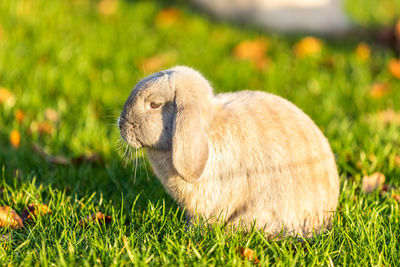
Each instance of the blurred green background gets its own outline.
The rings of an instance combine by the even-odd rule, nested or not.
[[[111,212],[115,210],[132,215],[132,204],[140,193],[136,208],[148,212],[148,203],[166,202],[167,209],[176,207],[155,177],[141,150],[124,168],[116,120],[130,91],[139,80],[152,72],[176,65],[188,65],[202,72],[210,81],[216,93],[246,89],[268,91],[288,99],[305,111],[323,131],[329,140],[336,156],[342,183],[354,185],[353,191],[344,189],[341,198],[341,207],[351,204],[348,199],[358,194],[362,176],[378,172],[385,173],[387,182],[397,188],[400,174],[400,65],[391,49],[378,41],[376,37],[382,27],[394,25],[400,13],[400,2],[395,0],[369,0],[345,1],[345,7],[349,15],[360,27],[358,32],[339,38],[312,37],[304,39],[305,35],[288,36],[261,30],[255,27],[220,21],[196,10],[187,1],[61,0],[2,0],[0,4],[0,88],[0,145],[0,165],[3,169],[3,189],[0,204],[20,209],[29,201],[51,202],[50,208],[63,210],[67,217],[66,226],[96,208]],[[51,163],[32,148],[33,143],[42,148],[49,155],[56,155],[71,159],[84,155],[97,155],[102,159],[96,165],[87,160],[80,164],[59,165]],[[86,211],[74,211],[78,202],[86,200],[90,204]],[[12,131],[20,134],[20,145],[12,144],[10,138]],[[13,262],[21,262],[22,258],[13,258],[10,250],[1,255]],[[27,256],[33,248],[28,246],[24,252]],[[16,239],[17,245],[22,243],[23,235]]]

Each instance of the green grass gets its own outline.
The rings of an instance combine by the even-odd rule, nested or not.
[[[373,43],[368,43],[373,51],[368,61],[358,60],[353,51],[361,40],[357,36],[336,40],[324,39],[321,54],[300,60],[293,56],[292,47],[302,36],[285,36],[216,21],[186,6],[184,1],[161,2],[139,1],[120,1],[118,11],[109,18],[98,13],[96,0],[28,0],[0,1],[0,85],[13,93],[16,100],[14,105],[0,104],[0,153],[1,181],[0,206],[9,205],[19,212],[30,202],[47,203],[54,214],[37,218],[36,223],[19,230],[0,228],[0,235],[9,237],[0,244],[0,265],[120,265],[133,263],[139,265],[194,265],[209,266],[251,265],[250,261],[243,261],[236,251],[238,247],[249,247],[255,251],[262,265],[374,265],[397,266],[400,259],[400,220],[399,205],[390,195],[397,192],[400,184],[400,166],[395,164],[395,157],[400,154],[400,125],[386,125],[366,119],[371,115],[386,109],[400,110],[400,80],[392,76],[387,69],[389,59],[394,57],[393,52]],[[130,91],[138,80],[148,74],[141,63],[155,54],[167,58],[164,68],[178,64],[190,65],[201,71],[212,83],[216,92],[233,91],[247,88],[269,91],[289,99],[309,114],[329,139],[336,156],[341,178],[340,202],[332,230],[303,243],[291,238],[270,242],[259,232],[226,234],[223,227],[215,226],[212,230],[199,226],[189,231],[185,229],[184,213],[166,193],[152,172],[143,152],[125,167],[118,146],[118,131],[114,123]],[[393,20],[400,5],[397,0],[374,1],[347,1],[348,12],[362,25],[375,27]],[[258,70],[249,62],[237,60],[232,55],[232,50],[238,42],[263,36],[269,40],[269,66],[264,70]],[[49,154],[69,157],[96,152],[103,157],[105,165],[60,166],[49,163],[32,151],[32,143],[40,144]],[[362,176],[377,171],[384,173],[393,190],[383,194],[377,192],[367,195],[361,191]],[[53,124],[54,130],[49,136],[29,130],[31,123],[44,121],[46,108],[56,109],[61,121]],[[154,23],[157,13],[170,4],[181,11],[181,19],[171,27]],[[106,226],[94,224],[86,228],[77,225],[80,219],[98,210],[113,216],[112,224]],[[388,94],[378,99],[369,97],[370,86],[377,81],[387,83],[391,89]],[[10,146],[9,135],[13,129],[21,133],[20,148]],[[21,124],[15,120],[14,111],[22,109],[27,115]]]

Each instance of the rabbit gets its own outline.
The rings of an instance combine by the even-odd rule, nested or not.
[[[242,91],[230,93],[214,94],[209,82],[197,71],[187,66],[177,66],[153,74],[140,81],[134,88],[125,103],[118,122],[121,137],[127,143],[137,149],[144,148],[155,173],[166,190],[186,212],[189,223],[201,217],[212,223],[221,221],[236,228],[240,227],[248,231],[254,227],[272,235],[295,235],[308,236],[325,230],[330,227],[339,196],[339,179],[334,156],[327,140],[311,119],[296,106],[283,98],[269,93],[258,91]]]

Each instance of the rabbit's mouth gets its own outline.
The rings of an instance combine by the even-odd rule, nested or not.
[[[139,149],[143,147],[143,145],[141,141],[139,140],[134,132],[134,128],[135,128],[132,123],[121,118],[118,119],[118,124],[121,138],[128,144],[137,149]]]

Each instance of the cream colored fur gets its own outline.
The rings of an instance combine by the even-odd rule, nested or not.
[[[121,136],[134,147],[147,147],[147,154],[156,174],[170,195],[186,210],[189,220],[194,220],[198,214],[212,222],[221,219],[234,226],[241,225],[248,229],[254,221],[256,226],[274,236],[284,230],[285,234],[309,235],[313,231],[317,232],[329,225],[337,205],[339,192],[339,180],[334,157],[327,140],[309,117],[293,104],[275,95],[258,91],[243,91],[213,95],[211,86],[199,73],[187,67],[176,67],[146,78],[135,87],[125,106],[120,119]],[[139,111],[138,107],[146,104],[136,95],[146,95],[147,91],[152,96],[156,94],[163,95],[164,106],[159,110],[163,115],[163,120],[153,119],[158,116],[157,110]],[[141,125],[151,124],[146,132],[132,122]],[[146,143],[146,134],[153,140]],[[164,140],[162,144],[157,145],[157,139]]]

